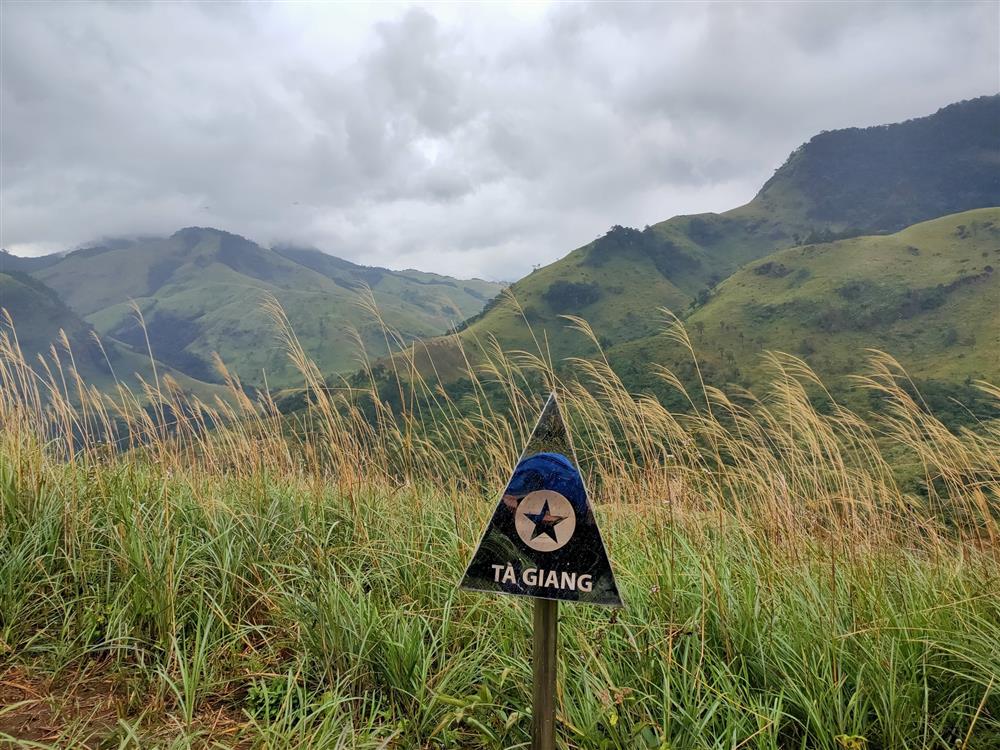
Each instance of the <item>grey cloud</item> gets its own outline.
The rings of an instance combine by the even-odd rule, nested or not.
[[[384,105],[410,113],[422,130],[434,135],[447,135],[468,116],[468,104],[463,101],[460,81],[462,60],[448,60],[447,43],[442,37],[436,20],[426,10],[412,9],[398,22],[377,24],[380,41],[377,53],[368,61],[367,82],[374,87],[384,88]]]
[[[287,4],[36,4],[6,2],[1,63],[2,165],[0,244],[13,249],[64,248],[100,236],[171,231],[189,224],[214,225],[264,241],[309,243],[360,262],[511,279],[588,241],[616,222],[643,226],[678,213],[727,209],[747,200],[793,148],[821,129],[888,122],[926,114],[950,102],[1000,90],[996,3],[557,4],[530,18],[515,18],[502,6],[323,6]]]

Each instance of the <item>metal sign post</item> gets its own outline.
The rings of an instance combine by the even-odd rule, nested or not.
[[[554,750],[558,612],[559,600],[622,607],[620,595],[567,430],[554,392],[549,398],[462,579],[461,588],[534,598],[532,750]]]
[[[537,598],[534,603],[533,630],[533,679],[532,750],[555,750],[555,696],[557,665],[558,615],[558,601]]]

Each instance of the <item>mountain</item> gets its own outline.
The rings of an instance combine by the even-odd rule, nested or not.
[[[962,384],[978,379],[1000,382],[1000,208],[985,208],[954,214],[918,224],[891,235],[861,237],[784,249],[750,264],[719,284],[709,299],[689,313],[685,323],[699,357],[703,375],[715,383],[736,383],[753,388],[764,383],[762,352],[777,349],[801,356],[835,388],[845,376],[860,371],[866,348],[882,349],[897,358],[916,382]],[[691,369],[690,355],[664,334],[611,347],[606,354],[627,378],[650,385],[653,381],[638,363],[658,362],[682,374]]]
[[[795,152],[761,190],[755,201],[778,206],[794,202],[811,223],[867,234],[894,231],[934,217],[1000,204],[1000,94],[950,105],[933,115],[894,125],[839,130],[821,133]]]
[[[59,254],[54,254],[37,257],[21,257],[14,255],[5,249],[0,249],[0,273],[8,273],[13,272],[30,273],[42,269],[59,261],[61,257]]]
[[[44,370],[37,357],[43,355],[51,368],[53,363],[50,351],[54,344],[65,372],[73,364],[86,383],[107,391],[113,388],[116,379],[138,392],[140,384],[133,376],[138,375],[149,383],[154,383],[153,366],[148,356],[138,353],[110,338],[103,338],[100,344],[94,340],[94,328],[66,306],[54,291],[26,273],[11,270],[0,273],[0,306],[12,319],[18,345],[28,361],[43,376]],[[187,392],[206,398],[223,391],[194,380],[158,362],[157,375],[168,374]],[[72,360],[62,345],[60,332],[64,333],[72,351]],[[0,316],[0,331],[11,335],[4,317]]]
[[[661,306],[683,312],[695,300],[707,301],[716,285],[743,266],[783,248],[893,232],[914,223],[965,210],[1000,205],[1000,94],[950,105],[929,116],[897,124],[823,132],[793,152],[749,204],[724,213],[678,216],[642,230],[616,226],[603,236],[513,284],[510,289],[518,304],[500,300],[460,326],[460,334],[428,341],[425,348],[448,378],[457,374],[441,363],[461,363],[454,351],[460,341],[475,358],[477,349],[493,336],[508,348],[536,349],[535,341],[544,339],[554,358],[594,353],[580,336],[567,332],[564,313],[585,317],[607,347],[642,341],[658,333],[662,325]]]
[[[502,285],[479,280],[464,281],[415,271],[395,271],[356,265],[312,249],[287,247],[268,249],[240,236],[210,228],[189,227],[166,238],[145,238],[104,243],[68,253],[32,271],[33,276],[54,290],[63,302],[101,333],[144,352],[145,336],[131,312],[130,299],[142,309],[154,353],[159,360],[197,379],[210,382],[219,379],[210,359],[215,351],[245,383],[264,384],[263,371],[270,386],[281,386],[298,382],[297,374],[276,334],[275,325],[261,305],[270,294],[279,300],[305,349],[325,373],[353,369],[357,364],[357,348],[350,329],[357,329],[370,352],[377,356],[387,351],[383,332],[358,303],[365,288],[370,288],[386,322],[408,340],[439,333],[482,308]]]

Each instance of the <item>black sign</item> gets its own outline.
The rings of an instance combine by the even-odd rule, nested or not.
[[[540,598],[616,606],[622,605],[612,570],[575,457],[569,435],[553,392],[545,407],[462,580],[461,588]]]

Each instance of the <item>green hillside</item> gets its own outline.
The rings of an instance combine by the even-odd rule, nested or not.
[[[142,351],[146,341],[129,308],[132,299],[142,308],[156,357],[197,379],[213,382],[218,376],[210,360],[214,351],[247,383],[262,384],[264,370],[272,387],[295,383],[297,376],[275,334],[274,323],[260,305],[269,294],[279,299],[306,351],[324,371],[337,372],[356,367],[357,349],[350,330],[355,327],[374,356],[387,351],[381,330],[357,304],[366,286],[370,288],[386,321],[408,339],[437,334],[478,311],[502,286],[481,280],[461,281],[438,275],[358,266],[311,249],[291,248],[267,249],[240,236],[207,228],[186,228],[169,237],[126,241],[78,250],[33,273],[99,331]]]
[[[44,371],[37,358],[42,354],[53,367],[50,351],[54,344],[63,367],[68,370],[72,362],[62,346],[60,331],[64,332],[72,350],[72,361],[87,384],[106,390],[113,387],[116,379],[135,390],[141,384],[134,376],[138,375],[147,382],[153,383],[153,368],[148,356],[134,351],[109,337],[102,337],[100,346],[93,338],[93,327],[66,306],[53,290],[24,272],[0,272],[0,308],[8,313],[13,322],[18,345],[30,364],[40,373]],[[157,363],[158,375],[168,374],[188,392],[206,399],[217,393],[222,393],[221,389],[195,380],[161,363]],[[0,330],[11,335],[4,318],[0,316]]]
[[[16,271],[0,272],[0,307],[7,311],[16,326],[17,340],[24,353],[33,360],[38,353],[47,353],[50,347],[59,337],[59,331],[63,330],[70,341],[81,373],[89,375],[108,371],[98,348],[93,344],[90,334],[91,327],[63,304],[53,290],[26,274]]]
[[[0,273],[9,273],[14,272],[31,273],[58,262],[62,257],[58,254],[54,254],[38,257],[20,257],[12,254],[7,250],[0,248]]]
[[[501,301],[465,324],[459,338],[472,351],[492,336],[509,348],[535,349],[535,341],[524,322],[526,317],[538,341],[544,338],[554,358],[590,353],[582,337],[567,333],[563,313],[585,317],[607,347],[654,336],[661,326],[660,307],[684,311],[693,300],[707,300],[714,286],[744,265],[784,248],[854,236],[890,233],[913,223],[968,209],[1000,205],[1000,144],[995,123],[1000,122],[1000,95],[950,105],[932,115],[898,124],[821,133],[796,150],[749,204],[725,213],[678,216],[642,230],[616,226],[605,235],[511,285],[519,306]],[[443,363],[456,362],[454,336],[430,341],[427,348]]]
[[[694,308],[685,321],[707,377],[715,383],[733,382],[752,387],[763,381],[762,352],[780,349],[800,356],[834,384],[844,374],[860,371],[865,348],[877,348],[895,356],[915,379],[955,384],[983,378],[995,383],[1000,377],[1000,207],[965,212],[921,223],[888,236],[869,236],[785,249],[754,262],[721,283],[705,303]],[[643,363],[655,360],[683,373],[690,357],[665,335],[611,347],[607,355],[628,374],[639,375]]]

